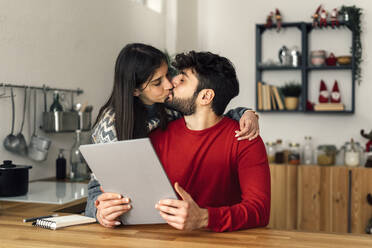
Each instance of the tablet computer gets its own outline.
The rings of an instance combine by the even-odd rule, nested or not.
[[[154,205],[161,199],[177,199],[177,196],[163,168],[151,143],[149,138],[130,140],[109,143],[105,143],[85,145],[80,146],[80,150],[87,163],[105,192],[109,192],[118,193],[131,199],[132,208],[126,213],[121,216],[122,223],[126,225],[139,224],[148,224],[165,223],[165,222]]]

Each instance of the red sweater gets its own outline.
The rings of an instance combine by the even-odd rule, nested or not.
[[[210,128],[198,131],[188,129],[183,117],[170,123],[165,131],[158,129],[150,134],[150,138],[172,185],[177,182],[189,193],[200,207],[208,209],[209,217],[208,228],[216,232],[229,231],[268,225],[270,213],[270,174],[265,147],[261,138],[259,137],[251,141],[245,140],[237,141],[234,130],[239,130],[239,123],[225,116],[220,122]]]

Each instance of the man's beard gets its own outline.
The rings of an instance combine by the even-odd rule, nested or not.
[[[196,110],[196,99],[199,93],[195,92],[194,95],[186,99],[176,98],[172,91],[173,97],[173,99],[169,101],[169,100],[165,102],[165,105],[180,112],[185,116],[188,116],[194,114]]]

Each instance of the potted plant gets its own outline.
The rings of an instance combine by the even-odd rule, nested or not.
[[[294,82],[289,82],[280,88],[282,93],[284,96],[285,108],[288,110],[296,110],[298,107],[299,101],[299,97],[301,93],[302,88],[301,84]]]

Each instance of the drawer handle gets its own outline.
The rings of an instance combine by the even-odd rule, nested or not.
[[[370,193],[368,193],[367,196],[367,201],[371,206],[372,204],[372,194]]]

